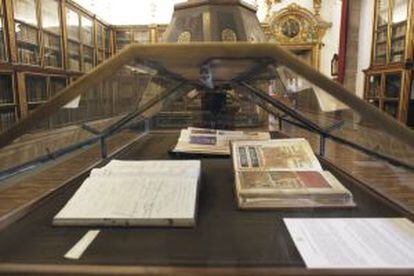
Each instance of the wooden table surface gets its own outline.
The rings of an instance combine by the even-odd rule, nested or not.
[[[63,272],[78,274],[83,273],[101,274],[122,273],[128,274],[167,273],[191,274],[195,273],[220,274],[282,274],[286,275],[307,274],[317,275],[324,274],[346,275],[351,274],[378,275],[403,274],[414,275],[414,270],[363,270],[357,271],[345,270],[307,270],[282,220],[286,217],[399,217],[404,215],[399,209],[372,195],[370,191],[340,176],[339,180],[353,193],[357,207],[352,209],[347,209],[272,211],[241,211],[237,209],[233,188],[234,181],[231,158],[202,158],[202,174],[196,227],[188,229],[170,228],[104,228],[79,260],[68,260],[62,257],[89,229],[78,227],[52,227],[52,217],[59,211],[83,181],[79,180],[69,184],[68,188],[57,192],[37,207],[27,216],[0,232],[0,272],[11,271],[22,273],[29,272],[41,274]],[[118,158],[127,160],[178,159],[183,157],[168,155],[168,149],[177,142],[177,134],[148,134],[122,152]]]

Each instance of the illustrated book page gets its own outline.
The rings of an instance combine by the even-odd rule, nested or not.
[[[265,141],[238,141],[232,143],[233,164],[236,171],[242,170],[255,171],[259,170],[270,171],[322,171],[322,168],[318,160],[314,154],[311,147],[306,140],[307,139],[300,138],[296,139],[281,139]]]

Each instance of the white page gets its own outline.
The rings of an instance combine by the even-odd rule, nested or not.
[[[303,219],[289,218],[284,221],[297,248],[305,262],[307,267],[312,269],[347,268],[351,269],[356,268],[414,268],[414,224],[407,219],[399,218],[325,218],[319,219],[307,218]]]
[[[109,219],[113,218],[136,219],[152,218],[163,219],[178,218],[189,219],[194,217],[197,188],[196,180],[188,178],[155,177],[141,178],[128,177],[130,178],[88,178],[82,185],[61,211],[54,217],[58,219],[65,218],[84,218]]]
[[[140,222],[138,220],[171,219],[194,220],[201,163],[199,160],[179,161],[120,161],[114,160],[102,169],[95,169],[64,207],[55,217],[54,224],[64,224],[71,221],[82,220],[81,225],[88,220],[95,222],[102,220],[102,225],[111,224],[111,219],[115,225],[118,218],[124,221]]]

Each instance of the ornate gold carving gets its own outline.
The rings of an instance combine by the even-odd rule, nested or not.
[[[315,13],[315,16],[318,17],[320,16],[320,11],[322,4],[322,0],[313,0],[313,5]]]
[[[183,32],[179,35],[177,42],[178,41],[180,43],[187,43],[191,42],[191,33],[189,31],[185,31]]]
[[[222,41],[231,42],[236,42],[237,40],[237,36],[235,32],[231,29],[227,28],[225,29],[223,29],[221,33],[221,39]]]
[[[325,22],[308,10],[294,3],[277,12],[272,15],[270,19],[270,31],[272,35],[270,39],[282,44],[292,44],[315,43],[321,43],[323,37],[326,31],[331,25],[331,23]]]

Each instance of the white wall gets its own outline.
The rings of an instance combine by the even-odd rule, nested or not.
[[[361,0],[360,26],[359,33],[358,53],[358,57],[356,83],[356,94],[361,97],[363,97],[364,87],[364,74],[362,70],[364,70],[368,68],[370,64],[370,60],[372,41],[372,34],[374,11],[374,1],[370,0]]]

